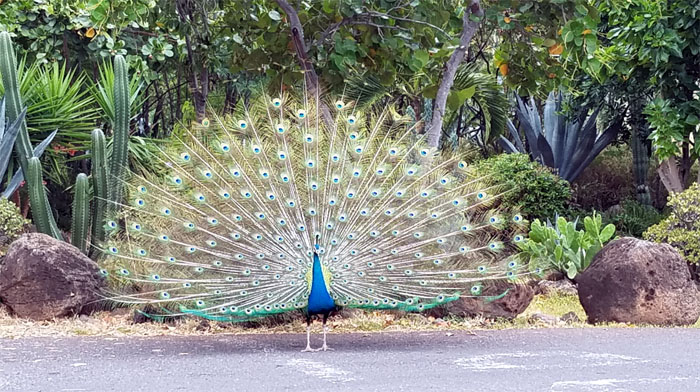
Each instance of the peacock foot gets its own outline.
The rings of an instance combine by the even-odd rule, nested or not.
[[[332,351],[334,350],[326,345],[323,345],[323,346],[317,349],[313,350],[314,351]]]
[[[317,349],[313,349],[309,346],[308,346],[304,349],[300,351],[303,352],[314,352],[319,350]]]

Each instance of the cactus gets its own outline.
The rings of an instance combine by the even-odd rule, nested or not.
[[[39,232],[47,234],[59,240],[63,239],[60,232],[57,227],[52,213],[50,207],[44,186],[42,168],[39,158],[31,157],[27,162],[27,173],[26,178],[28,186],[30,200],[32,207],[32,219]]]
[[[107,157],[105,137],[101,129],[95,129],[92,133],[92,179],[94,202],[93,207],[92,242],[99,245],[105,238],[104,222],[106,210],[108,193],[107,172]]]
[[[0,34],[0,72],[5,90],[6,108],[9,121],[12,122],[19,116],[23,109],[23,105],[19,90],[19,84],[17,76],[17,70],[16,59],[10,35],[5,31]],[[27,129],[26,121],[23,121],[20,128],[15,144],[15,151],[20,163],[21,168],[26,172],[28,159],[33,156],[31,143]]]
[[[638,202],[645,205],[651,205],[651,197],[649,188],[647,184],[647,178],[649,167],[649,150],[647,145],[644,140],[643,130],[638,129],[632,132],[631,143],[630,143],[633,154],[633,164],[636,187],[636,197]]]
[[[15,141],[15,152],[21,167],[27,178],[27,182],[29,186],[30,200],[32,204],[32,215],[39,231],[60,240],[62,236],[56,224],[43,183],[42,169],[39,159],[35,157],[28,133],[25,118],[21,123],[18,135]],[[6,108],[9,121],[15,121],[23,111],[23,105],[19,90],[16,60],[10,36],[7,32],[1,32],[0,37],[0,72],[5,90]],[[29,174],[30,169],[34,172]]]
[[[71,243],[85,254],[87,254],[89,241],[88,238],[88,231],[90,223],[90,200],[91,196],[89,190],[89,183],[88,178],[85,174],[81,173],[77,175],[74,191],[74,196],[72,212],[71,239]]]
[[[115,109],[113,125],[113,149],[110,164],[108,198],[113,208],[121,202],[123,190],[123,183],[128,163],[129,124],[130,116],[130,106],[128,68],[125,60],[122,55],[117,55],[114,60],[115,79],[114,84],[114,103]]]

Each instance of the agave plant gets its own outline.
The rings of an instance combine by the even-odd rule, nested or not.
[[[5,108],[4,96],[0,102],[0,179],[4,179],[9,163],[14,144],[20,129],[20,125],[26,114],[26,108],[13,123],[8,125]]]
[[[500,142],[505,151],[509,153],[529,153],[532,158],[549,167],[556,169],[560,177],[570,182],[574,181],[602,150],[615,140],[622,124],[621,118],[613,120],[603,132],[598,133],[596,120],[600,109],[596,109],[590,117],[586,118],[587,110],[582,110],[584,114],[575,120],[571,120],[561,113],[562,94],[553,92],[549,94],[544,109],[544,127],[532,97],[528,106],[518,97],[517,116],[527,144],[523,142],[518,131],[510,119],[507,124],[513,142],[502,136]]]
[[[4,97],[0,100],[0,190],[2,190],[0,197],[9,198],[17,189],[24,180],[24,176],[21,170],[16,171],[4,189],[2,185],[5,179],[9,177],[8,168],[10,165],[14,144],[20,130],[21,125],[25,118],[27,111],[27,107],[22,111],[12,124],[7,124],[5,100]],[[53,140],[57,132],[55,130],[33,149],[33,156],[38,158],[42,155],[46,148]]]

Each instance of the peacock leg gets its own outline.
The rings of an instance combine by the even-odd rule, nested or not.
[[[327,322],[328,314],[324,314],[323,321],[323,346],[316,351],[324,351],[333,350],[327,346],[327,333],[329,329],[329,328],[326,323]]]
[[[310,347],[310,343],[311,323],[311,317],[307,315],[307,326],[306,330],[307,338],[307,345],[305,349],[300,351],[303,352],[308,352],[317,351]]]

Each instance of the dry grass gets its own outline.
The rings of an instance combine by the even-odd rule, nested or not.
[[[14,338],[48,336],[149,336],[172,335],[207,335],[223,333],[233,334],[248,333],[301,333],[305,331],[305,326],[300,317],[290,317],[280,322],[265,321],[243,324],[229,324],[210,322],[195,318],[184,318],[171,323],[158,323],[150,322],[135,324],[131,313],[125,310],[113,312],[100,312],[88,317],[77,317],[38,322],[10,316],[0,308],[0,338]],[[433,330],[478,330],[489,329],[573,327],[596,328],[585,322],[585,314],[576,296],[566,295],[551,295],[549,296],[537,296],[525,312],[513,320],[491,320],[476,318],[467,319],[455,317],[436,319],[418,314],[409,314],[394,312],[368,312],[356,310],[345,310],[343,314],[332,317],[329,322],[334,332],[424,331]],[[558,320],[561,316],[573,311],[580,321],[566,323]],[[532,318],[536,313],[552,316],[552,322],[548,323]],[[612,323],[597,326],[600,327],[637,327],[629,324]],[[693,327],[700,328],[700,320]],[[321,329],[317,322],[314,328]]]

